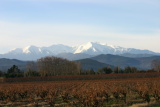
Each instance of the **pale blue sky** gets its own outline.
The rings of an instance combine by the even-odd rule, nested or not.
[[[44,46],[48,46],[54,44],[65,44],[70,46],[88,42],[89,41],[94,41],[116,45],[128,48],[148,49],[153,51],[160,52],[160,14],[160,0],[97,0],[0,0],[0,53],[6,52],[13,48],[21,48],[29,45]]]

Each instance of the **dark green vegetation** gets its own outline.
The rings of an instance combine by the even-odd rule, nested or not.
[[[23,72],[17,67],[19,66],[13,65],[12,67],[8,69],[7,73],[4,75],[7,77],[23,77]]]
[[[24,72],[21,71],[18,67],[19,66],[13,65],[12,67],[7,70],[7,72],[4,72],[0,71],[0,77],[8,77],[6,78],[12,77],[10,78],[19,77],[23,77],[24,76]]]
[[[0,59],[0,70],[6,72],[8,72],[6,71],[14,65],[19,66],[17,67],[23,71],[25,71],[26,67],[27,61],[22,61],[14,59],[9,59],[4,58]]]

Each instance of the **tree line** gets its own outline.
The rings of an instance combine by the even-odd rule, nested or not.
[[[135,67],[128,66],[123,69],[118,66],[114,67],[113,69],[109,66],[107,67],[99,68],[98,71],[94,71],[93,69],[86,70],[80,73],[85,75],[96,74],[108,74],[117,73],[115,74],[120,73],[137,73],[152,72],[157,72],[153,69],[144,70],[140,70]]]
[[[27,71],[25,72],[21,71],[18,67],[19,66],[14,65],[10,68],[9,68],[7,72],[4,72],[0,71],[0,77],[26,77],[43,76],[50,76],[67,75],[79,75],[80,73],[80,68],[81,70],[80,64],[74,61],[70,61],[66,59],[61,58],[52,56],[48,56],[48,57],[41,58],[36,61],[37,62],[33,61],[28,62],[28,64],[26,66]]]
[[[152,69],[144,70],[140,70],[135,67],[128,66],[123,69],[118,66],[114,67],[115,68],[106,67],[100,68],[96,71],[95,71],[92,69],[86,70],[82,70],[80,63],[74,61],[70,61],[66,59],[61,58],[52,56],[47,56],[49,57],[44,57],[37,60],[36,62],[32,61],[28,62],[27,66],[26,67],[27,71],[25,72],[21,71],[18,67],[19,66],[14,65],[10,68],[9,68],[7,72],[4,72],[0,71],[0,77],[8,77],[6,78],[13,77],[26,77],[43,76],[50,76],[67,75],[82,75],[99,74],[103,74],[120,73],[131,73],[148,72],[160,72],[160,60],[153,60],[151,64],[152,65]]]

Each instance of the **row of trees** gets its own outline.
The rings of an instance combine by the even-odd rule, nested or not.
[[[19,66],[14,65],[5,73],[0,71],[0,77],[26,77],[43,76],[49,76],[66,75],[82,75],[99,74],[103,74],[120,73],[131,73],[148,72],[155,72],[154,69],[148,70],[139,70],[135,67],[129,67],[129,66],[123,69],[122,69],[119,67],[118,66],[113,69],[112,69],[109,67],[105,67],[101,68],[97,71],[92,70],[94,69],[86,70],[80,70],[80,65],[74,62],[69,62],[69,63],[65,65],[66,62],[61,64],[58,64],[49,66],[47,63],[51,62],[49,61],[44,63],[45,59],[40,59],[43,60],[37,63],[35,62],[29,62],[27,66],[27,72],[23,72],[17,67]],[[37,66],[38,64],[38,68]]]
[[[109,67],[104,67],[97,70],[99,71],[94,71],[93,69],[87,70],[86,69],[83,73],[82,71],[81,74],[104,74],[119,73],[133,73],[148,72],[160,72],[160,60],[155,59],[155,60],[152,61],[151,64],[152,69],[144,70],[140,70],[135,67],[128,66],[123,69],[118,66],[114,67],[113,69]]]
[[[25,77],[42,76],[49,76],[66,75],[78,75],[83,74],[81,75],[94,74],[103,74],[120,73],[130,73],[147,72],[160,72],[160,61],[158,60],[153,60],[152,65],[153,69],[147,70],[139,70],[135,67],[131,67],[129,66],[122,69],[119,67],[118,66],[114,68],[113,69],[109,67],[104,67],[97,70],[99,71],[94,71],[93,69],[87,70],[82,70],[80,64],[76,62],[67,60],[68,59],[57,58],[59,57],[55,57],[51,56],[53,57],[46,57],[38,59],[36,62],[32,61],[27,64],[27,70],[26,72],[22,72],[18,67],[19,66],[14,65],[6,72],[4,72],[0,71],[0,77]]]
[[[69,61],[69,60],[56,57],[43,57],[45,58],[41,58],[36,61],[38,62],[33,62],[33,61],[28,63],[27,66],[27,73],[26,71],[25,76],[38,76],[36,75],[45,76],[50,76],[65,75],[78,75],[80,74],[80,70],[81,68],[79,63],[73,61]]]
[[[108,66],[109,67],[104,67],[97,70],[99,71],[95,71],[92,69],[83,71],[83,72],[80,73],[85,75],[90,74],[104,74],[119,73],[133,73],[148,72],[157,72],[153,69],[144,70],[140,70],[135,67],[129,67],[131,66],[126,67],[123,69],[122,69],[118,66],[113,68],[113,69]]]
[[[56,57],[45,57],[38,59],[35,63],[34,61],[28,62],[27,67],[26,65],[27,71],[25,72],[21,71],[18,67],[19,66],[14,65],[10,68],[9,68],[7,72],[4,72],[0,71],[0,77],[25,77],[42,76],[49,76],[66,75],[78,75],[80,74],[80,70],[81,68],[79,63],[73,61],[69,61],[69,60]]]

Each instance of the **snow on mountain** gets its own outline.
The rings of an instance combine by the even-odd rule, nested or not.
[[[24,48],[23,49],[23,53],[30,54],[34,53],[37,54],[42,53],[42,52],[41,48],[34,46],[28,46]]]
[[[48,47],[44,47],[28,46],[24,48],[21,49],[21,48],[14,49],[5,54],[0,54],[0,58],[14,58],[22,60],[35,60],[41,57],[48,56],[53,56],[51,55],[58,56],[60,54],[62,55],[64,53],[72,53],[69,55],[75,54],[81,54],[81,58],[83,54],[84,55],[88,55],[90,56],[102,54],[114,54],[114,55],[127,53],[134,54],[147,54],[160,55],[159,53],[157,53],[147,50],[143,50],[131,48],[125,48],[118,46],[116,46],[105,44],[100,43],[96,42],[89,42],[85,44],[84,44],[74,47],[72,47],[60,44],[54,45]],[[78,56],[80,55],[76,55]]]
[[[5,54],[16,54],[23,53],[23,49],[19,48],[16,48],[11,50],[7,53]]]
[[[83,53],[91,55],[106,54],[122,54],[126,53],[139,54],[155,54],[157,53],[147,50],[143,50],[131,48],[125,48],[118,46],[109,45],[96,42],[88,42],[88,43],[78,46],[74,53]]]
[[[14,49],[8,52],[7,54],[11,53],[18,54],[46,54],[50,55],[48,54],[52,55],[56,55],[62,53],[69,53],[73,51],[72,47],[67,46],[59,44],[58,45],[54,45],[47,47],[43,47],[29,46],[25,47],[21,49],[21,48]]]
[[[68,53],[72,53],[73,52],[73,48],[65,45],[59,44],[55,45],[53,45],[48,47],[44,47],[40,48],[44,51],[47,51],[47,53],[55,54]]]
[[[105,53],[109,54],[114,53],[114,48],[111,47],[104,44],[103,44],[96,42],[87,42],[89,43],[78,46],[74,53],[84,53],[93,55],[100,54],[105,54]]]

